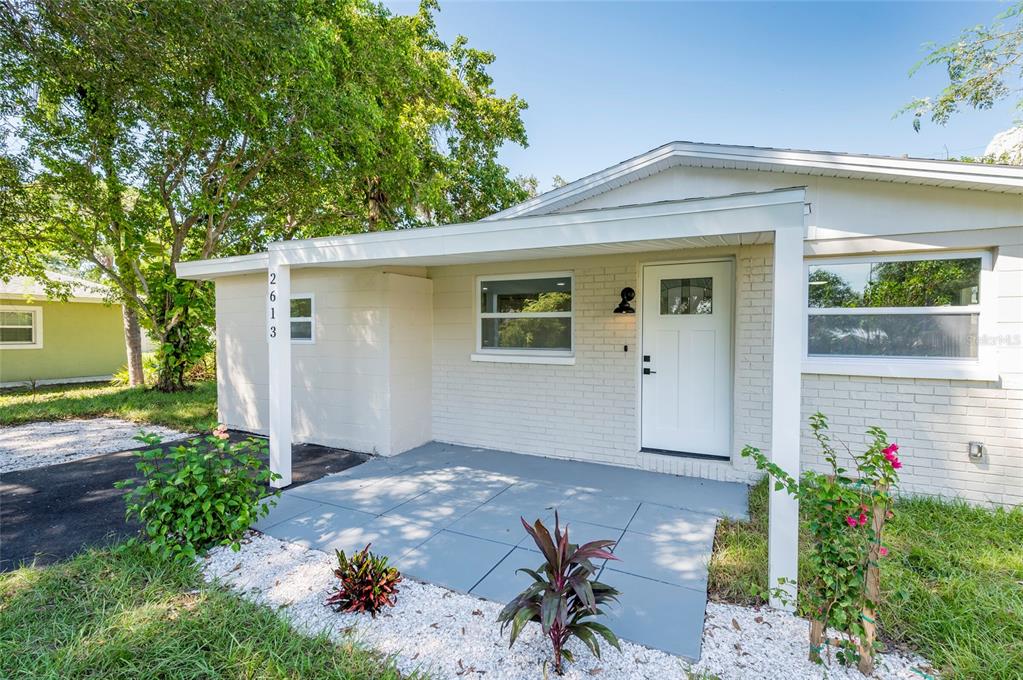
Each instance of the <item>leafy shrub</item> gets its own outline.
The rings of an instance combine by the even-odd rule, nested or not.
[[[216,376],[216,356],[215,351],[210,351],[199,358],[185,370],[185,378],[188,383],[197,383],[215,380]],[[158,376],[159,365],[155,352],[143,353],[143,373],[145,384],[151,386],[156,384]],[[110,383],[115,386],[129,386],[131,381],[127,365],[123,365],[112,377]]]
[[[567,525],[562,532],[556,511],[554,538],[539,519],[532,527],[521,517],[521,522],[546,559],[537,569],[518,569],[533,578],[534,582],[503,609],[498,618],[502,624],[501,631],[511,625],[510,646],[514,643],[525,624],[530,621],[540,622],[544,636],[549,638],[554,654],[554,666],[556,673],[563,674],[562,657],[573,662],[572,653],[563,647],[570,638],[578,637],[596,657],[600,658],[599,635],[615,648],[620,649],[618,638],[608,627],[589,619],[605,613],[599,606],[617,600],[619,592],[608,585],[592,580],[597,569],[590,560],[617,559],[607,549],[615,543],[610,540],[593,541],[580,546],[570,543]]]
[[[393,606],[402,577],[397,569],[388,565],[388,557],[372,554],[368,544],[364,549],[353,554],[349,559],[343,551],[336,551],[339,566],[333,572],[340,581],[340,585],[324,604],[334,607],[336,611],[347,612],[368,612],[375,618],[376,614],[386,606]]]
[[[808,560],[812,580],[805,585],[798,606],[800,613],[811,619],[809,659],[821,663],[821,651],[830,643],[838,648],[836,655],[840,663],[858,666],[865,675],[873,675],[873,658],[880,645],[876,640],[876,612],[880,603],[880,574],[878,562],[889,553],[883,542],[883,530],[887,521],[893,517],[892,496],[902,464],[898,456],[899,445],[887,442],[887,434],[878,427],[867,428],[872,441],[863,454],[852,454],[856,477],[839,465],[838,455],[831,441],[826,417],[820,412],[810,417],[811,428],[831,469],[831,475],[806,470],[798,480],[772,462],[756,448],[746,445],[741,454],[753,459],[758,467],[775,479],[775,490],[785,490],[800,501],[810,537]],[[784,600],[791,600],[791,584],[783,580],[773,594]],[[846,633],[848,639],[823,639],[829,626]]]
[[[154,353],[144,353],[142,356],[143,376],[146,385],[154,385],[157,377],[158,366]],[[130,376],[127,364],[119,369],[112,377],[110,381],[111,385],[122,387],[130,385]]]
[[[197,553],[215,544],[226,545],[238,551],[243,533],[253,522],[267,514],[276,501],[273,497],[267,503],[261,503],[266,484],[279,476],[268,469],[261,458],[266,455],[267,443],[254,438],[234,444],[230,443],[222,426],[211,434],[164,450],[159,435],[144,434],[137,438],[153,448],[137,452],[136,467],[143,477],[140,481],[130,479],[117,482],[116,488],[132,487],[126,495],[126,517],[136,517],[143,525],[152,552],[175,559],[193,560]]]
[[[197,383],[211,381],[216,379],[216,351],[209,351],[188,368],[185,374],[186,380],[190,383]]]

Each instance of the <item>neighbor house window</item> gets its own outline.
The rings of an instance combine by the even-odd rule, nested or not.
[[[0,306],[0,347],[7,349],[37,349],[42,348],[42,309],[38,307],[14,306]]]
[[[974,254],[917,255],[809,261],[807,268],[807,355],[810,360],[821,358],[873,358],[977,361],[980,356],[982,271],[989,268],[988,255]]]
[[[313,343],[315,338],[314,331],[314,304],[313,295],[292,295],[290,302],[290,318],[291,340],[298,343]]]
[[[478,322],[479,352],[496,353],[569,356],[573,349],[572,275],[565,273],[552,274],[510,275],[480,278],[478,284],[479,317]]]

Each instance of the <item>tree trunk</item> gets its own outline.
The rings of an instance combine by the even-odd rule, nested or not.
[[[184,375],[187,367],[184,362],[185,348],[180,326],[171,330],[163,340],[160,349],[157,354],[158,364],[157,381],[155,387],[158,391],[167,392],[176,392],[188,389]]]
[[[129,379],[129,384],[133,387],[145,385],[145,380],[143,368],[141,332],[136,310],[127,304],[122,304],[122,313]]]

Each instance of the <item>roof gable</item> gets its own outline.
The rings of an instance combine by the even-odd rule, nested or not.
[[[872,180],[876,181],[1023,194],[1023,167],[870,155],[683,142],[672,142],[488,216],[485,221],[551,213],[673,167],[681,166],[778,172],[816,176]]]

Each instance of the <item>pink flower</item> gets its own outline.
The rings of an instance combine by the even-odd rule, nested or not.
[[[218,439],[225,440],[229,439],[229,434],[228,434],[226,425],[220,424],[212,431],[212,435],[218,438]]]
[[[859,515],[859,524],[864,526],[867,522],[867,516],[864,512]]]
[[[846,519],[847,524],[851,527],[855,527],[854,528],[858,526],[858,521],[854,518],[852,516],[848,516]]]
[[[881,546],[879,552],[880,556],[883,557],[887,556],[888,552],[888,548]]]
[[[898,452],[899,447],[896,443],[892,443],[882,451],[887,457]]]
[[[892,461],[892,467],[897,470],[897,469],[901,469],[902,465],[901,461],[896,458],[896,459]]]

